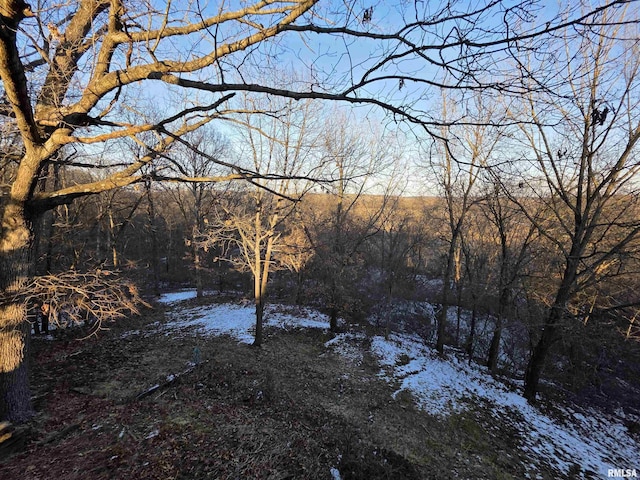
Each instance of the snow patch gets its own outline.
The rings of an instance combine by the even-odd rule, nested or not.
[[[577,407],[556,406],[559,414],[551,416],[528,404],[518,391],[510,389],[489,375],[487,369],[468,362],[453,352],[444,360],[418,336],[392,333],[388,337],[376,336],[371,339],[371,352],[376,355],[382,368],[380,375],[399,387],[393,396],[405,391],[412,393],[419,407],[432,414],[444,417],[453,413],[470,412],[478,406],[489,412],[499,423],[511,425],[515,431],[521,432],[520,444],[514,441],[514,448],[519,448],[530,458],[532,477],[536,477],[539,467],[545,464],[561,472],[564,478],[579,467],[577,478],[607,478],[609,469],[637,468],[640,457],[640,449],[623,424],[621,416],[608,416],[594,409],[582,410]],[[175,335],[176,330],[189,327],[202,334],[229,335],[244,343],[252,343],[254,339],[255,315],[253,305],[217,304],[194,307],[184,307],[175,303],[195,296],[195,290],[163,295],[161,301],[170,304],[169,324],[165,326],[168,335]],[[329,328],[328,317],[312,309],[295,309],[282,305],[269,305],[265,312],[264,326],[288,330],[294,328]],[[325,346],[354,361],[361,361],[364,352],[362,348],[366,336],[361,333],[343,333],[326,342]],[[331,469],[332,478],[340,478],[338,469]]]
[[[582,413],[577,410],[566,407],[560,410],[563,415],[561,419],[552,418],[528,404],[520,394],[510,390],[503,384],[492,378],[484,368],[462,361],[453,354],[445,361],[415,337],[393,334],[387,339],[377,335],[372,342],[372,352],[380,358],[379,363],[385,367],[380,374],[391,382],[400,381],[400,387],[393,396],[404,390],[411,392],[420,408],[435,415],[443,416],[468,410],[471,405],[488,404],[493,416],[503,422],[512,424],[517,430],[522,432],[526,444],[522,449],[530,452],[566,474],[577,464],[583,472],[591,472],[605,479],[609,470],[624,465],[632,466],[640,457],[640,450],[618,419],[607,417],[594,410]]]
[[[159,303],[170,304],[190,299],[197,298],[197,290],[183,290],[181,291],[166,293],[161,295],[158,300]]]
[[[167,334],[172,334],[177,330],[193,326],[199,334],[220,335],[228,335],[243,343],[251,344],[254,340],[255,324],[255,309],[253,305],[243,304],[213,304],[209,305],[186,308],[175,308],[168,314],[170,321],[165,327]],[[327,316],[311,309],[298,309],[298,315],[286,313],[286,307],[279,305],[269,305],[265,308],[263,326],[280,328],[286,330],[297,328],[312,328],[327,329],[329,325],[329,320]]]
[[[362,341],[366,339],[366,335],[359,333],[341,333],[325,343],[325,347],[329,348],[358,365],[362,362],[363,357],[363,353],[361,345]]]

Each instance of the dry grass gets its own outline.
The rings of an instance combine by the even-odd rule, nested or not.
[[[337,467],[344,479],[489,478],[521,478],[524,474],[523,460],[512,447],[518,432],[498,431],[487,412],[486,426],[476,420],[483,412],[438,419],[416,409],[409,395],[391,398],[394,387],[379,379],[376,360],[365,354],[359,363],[340,356],[323,346],[330,334],[315,330],[283,332],[269,331],[264,347],[259,350],[228,338],[198,337],[187,334],[171,339],[151,324],[164,319],[160,310],[133,324],[117,327],[97,338],[80,341],[66,337],[54,342],[35,341],[35,364],[33,378],[38,414],[31,426],[26,450],[0,463],[0,478],[45,479],[238,479],[330,479],[330,468]],[[139,401],[136,396],[156,383],[165,384],[167,375],[184,371],[188,361],[193,360],[196,347],[202,362],[195,369]],[[135,327],[143,333],[128,335],[125,331]]]

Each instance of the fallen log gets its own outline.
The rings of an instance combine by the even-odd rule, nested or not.
[[[197,366],[201,365],[207,361],[199,363],[189,363],[188,368],[181,372],[174,374],[170,374],[166,376],[164,381],[160,383],[155,384],[147,389],[141,392],[135,396],[135,400],[138,401],[143,399],[151,395],[156,392],[166,388],[171,385],[175,383],[184,376],[189,374],[195,370]]]

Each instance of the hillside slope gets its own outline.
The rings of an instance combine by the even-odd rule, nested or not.
[[[165,313],[162,305],[142,319],[81,342],[62,334],[55,342],[37,339],[34,377],[38,414],[28,435],[27,451],[0,462],[0,478],[97,478],[305,478],[312,479],[549,478],[607,478],[608,468],[639,468],[640,449],[624,420],[570,405],[531,407],[521,399],[517,386],[507,387],[450,351],[447,360],[440,359],[419,338],[398,334],[383,336],[370,326],[348,326],[338,337],[328,333],[326,317],[312,310],[274,305],[267,313],[267,341],[262,349],[251,348],[252,307],[216,299],[196,302],[189,292],[164,297]]]

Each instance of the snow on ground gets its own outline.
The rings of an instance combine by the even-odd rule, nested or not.
[[[267,305],[265,308],[265,315],[266,325],[279,327],[287,330],[291,328],[305,328],[328,329],[329,325],[329,317],[313,309],[300,307],[289,313],[282,311],[283,307],[278,305]],[[252,314],[254,314],[254,310],[252,306]]]
[[[337,353],[350,360],[355,364],[359,365],[362,363],[363,353],[361,345],[362,341],[366,339],[366,335],[362,333],[341,333],[325,343],[325,347],[330,348]]]
[[[522,396],[495,380],[481,367],[461,361],[454,354],[444,361],[418,338],[405,335],[391,334],[388,339],[380,336],[373,337],[372,350],[380,359],[380,364],[386,367],[382,373],[390,382],[400,381],[400,388],[394,395],[405,389],[413,394],[421,408],[430,413],[443,416],[468,409],[472,405],[487,404],[493,416],[504,422],[509,422],[523,433],[523,450],[549,462],[551,466],[567,474],[574,463],[580,466],[582,472],[590,471],[601,478],[607,478],[609,469],[640,468],[640,449],[634,440],[628,435],[626,427],[620,423],[619,419],[607,418],[594,410],[582,413],[570,408],[562,408],[563,420],[554,419],[528,404]]]
[[[252,308],[244,305],[228,304],[212,304],[212,305],[175,309],[169,313],[170,322],[166,327],[169,332],[193,326],[198,333],[218,335],[228,335],[243,343],[252,343],[254,339],[253,334],[255,323],[255,314]]]
[[[196,290],[182,290],[179,291],[162,294],[158,300],[159,303],[170,304],[190,299],[196,298],[197,294]]]
[[[390,382],[400,385],[394,396],[404,390],[412,392],[420,408],[434,415],[445,416],[470,409],[474,406],[485,406],[498,421],[511,424],[522,433],[520,448],[539,464],[544,462],[566,475],[578,465],[582,473],[575,478],[585,478],[585,471],[600,478],[607,478],[609,469],[640,469],[640,449],[618,417],[607,417],[595,410],[579,411],[575,408],[559,407],[562,418],[553,418],[528,404],[523,397],[491,377],[484,368],[462,361],[453,353],[446,360],[441,358],[417,336],[392,334],[387,337],[375,336],[371,342],[371,350],[378,358],[383,369],[380,374]],[[195,297],[194,290],[163,295],[161,301],[170,305],[168,332],[191,326],[199,333],[231,336],[244,343],[252,343],[255,320],[253,305],[221,304],[193,307],[181,307],[177,302]],[[327,316],[311,309],[291,309],[281,305],[270,306],[265,309],[265,326],[277,327],[287,330],[293,328],[328,328],[329,321]],[[329,341],[325,345],[355,362],[362,360],[361,346],[365,337],[362,333],[344,333]]]
[[[233,304],[225,303],[191,307],[180,307],[177,303],[184,300],[195,298],[195,291],[182,291],[175,294],[164,294],[159,301],[169,304],[173,308],[169,313],[170,322],[166,326],[167,331],[173,331],[187,327],[193,327],[200,333],[218,335],[228,335],[243,343],[253,343],[255,327],[255,308],[251,303]],[[286,307],[279,305],[266,305],[264,315],[264,327],[275,327],[287,330],[294,328],[313,328],[328,329],[329,325],[328,317],[314,310],[305,308],[299,308],[295,310],[296,314],[290,313]]]

